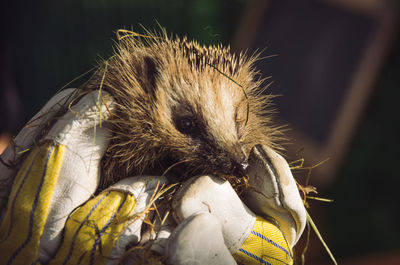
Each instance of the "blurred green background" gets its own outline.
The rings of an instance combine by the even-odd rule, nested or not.
[[[170,1],[156,0],[140,1],[120,0],[116,1],[96,0],[71,1],[67,0],[55,1],[46,0],[34,1],[24,1],[18,0],[8,2],[6,8],[2,10],[2,18],[5,31],[2,35],[7,55],[7,65],[12,64],[16,83],[22,103],[23,111],[22,120],[25,121],[43,105],[53,93],[71,80],[94,66],[100,57],[105,58],[111,55],[114,43],[116,30],[122,28],[142,32],[140,24],[151,30],[159,28],[158,23],[166,28],[170,34],[186,35],[197,40],[202,43],[214,43],[221,42],[228,45],[246,2],[242,0],[229,1],[197,0],[178,0]]]
[[[248,3],[246,0],[172,0],[168,1],[158,0],[137,1],[121,0],[92,0],[74,1],[66,0],[52,1],[48,0],[28,1],[8,1],[1,12],[2,25],[1,62],[1,81],[0,100],[1,120],[0,133],[8,131],[15,134],[26,121],[59,89],[71,80],[94,66],[99,58],[106,58],[111,55],[117,29],[124,28],[141,32],[140,23],[149,29],[157,29],[159,24],[166,28],[169,33],[187,36],[205,44],[215,43],[230,44],[241,17]],[[339,260],[355,256],[399,250],[400,220],[399,198],[400,190],[400,177],[398,173],[400,161],[400,120],[399,116],[400,82],[400,42],[398,38],[393,48],[389,53],[372,96],[344,162],[332,186],[320,191],[320,196],[334,198],[336,202],[323,206],[322,231],[329,245]],[[314,264],[327,259],[321,247],[313,245],[318,249],[309,259]],[[314,220],[318,223],[319,216],[314,216]],[[270,73],[263,73],[266,77]]]

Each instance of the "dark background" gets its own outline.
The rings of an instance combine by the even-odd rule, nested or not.
[[[271,1],[261,22],[261,28],[253,46],[262,49],[267,45],[266,53],[279,56],[258,62],[258,67],[265,73],[271,75],[275,83],[271,90],[273,94],[284,95],[276,99],[281,117],[303,132],[317,143],[322,144],[328,139],[331,125],[334,121],[337,109],[344,97],[357,65],[363,54],[374,29],[374,19],[359,15],[344,9],[316,1]]]
[[[241,17],[248,4],[245,0],[173,0],[168,1],[156,0],[139,1],[117,0],[52,1],[48,0],[30,1],[10,1],[1,9],[0,78],[0,132],[16,134],[24,123],[37,112],[46,101],[65,84],[94,66],[100,57],[105,58],[111,55],[117,29],[126,28],[141,32],[140,24],[150,29],[158,29],[158,23],[174,34],[185,35],[206,44],[215,43],[230,44]],[[400,39],[395,37],[396,41],[390,50],[374,86],[374,91],[346,155],[333,183],[319,192],[322,197],[334,198],[335,202],[322,206],[323,210],[314,219],[338,260],[349,260],[360,259],[362,264],[363,256],[390,255],[400,250],[400,213],[399,209],[400,177],[398,173],[400,161],[400,120],[399,116],[400,82]],[[321,131],[310,129],[307,125],[308,118],[318,119],[318,98],[302,106],[304,123],[299,125],[308,128],[310,135],[321,135]],[[283,96],[279,99],[283,105],[296,104],[290,96],[285,103],[285,95],[298,93],[298,88],[287,86],[279,82],[272,85],[272,89]],[[312,246],[314,250],[306,257],[310,264],[318,264],[328,259],[321,246],[315,241]],[[310,70],[318,60],[310,58],[300,48],[291,55],[281,55],[283,60],[289,56],[296,60],[310,60]],[[364,41],[358,30],[349,31],[348,38],[342,44]],[[285,76],[285,65],[281,63],[281,68],[265,72],[264,76]],[[268,36],[260,36],[279,52],[280,44],[286,40],[268,40]],[[322,207],[320,202],[312,202],[310,207]],[[271,30],[292,30],[280,29],[278,25],[271,25]],[[297,39],[308,38],[303,35]],[[323,12],[315,8],[316,13]],[[264,19],[269,20],[273,14]]]

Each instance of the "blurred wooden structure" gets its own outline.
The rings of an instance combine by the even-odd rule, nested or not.
[[[397,17],[395,11],[384,0],[309,0],[295,1],[251,0],[240,23],[232,45],[235,51],[246,50],[265,49],[263,56],[278,54],[279,56],[262,60],[258,64],[258,68],[264,76],[272,75],[272,94],[284,94],[277,102],[277,108],[280,113],[280,123],[289,124],[291,130],[287,133],[293,144],[287,146],[290,161],[300,158],[296,153],[303,148],[301,155],[309,166],[329,157],[329,162],[315,169],[313,180],[318,187],[323,187],[332,182],[356,129],[374,86],[387,52],[392,44],[396,31]]]

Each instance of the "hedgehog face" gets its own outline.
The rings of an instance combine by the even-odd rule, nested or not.
[[[115,56],[107,62],[107,73],[104,79],[103,86],[116,100],[116,110],[111,121],[111,129],[114,135],[105,155],[104,164],[106,179],[117,180],[122,177],[148,173],[162,174],[165,170],[176,165],[184,169],[184,175],[191,176],[197,174],[234,175],[242,176],[247,163],[247,157],[252,147],[258,144],[273,146],[280,131],[272,126],[267,108],[270,101],[270,96],[263,96],[260,91],[261,81],[256,80],[252,64],[256,58],[248,58],[243,55],[236,57],[230,53],[230,49],[219,46],[206,47],[185,39],[171,40],[164,36],[142,42],[127,38],[119,45]],[[89,88],[97,89],[103,76],[99,75],[90,82]]]
[[[165,99],[157,100],[161,104],[158,109],[160,114],[159,123],[163,129],[168,128],[169,133],[165,135],[165,142],[171,142],[169,154],[177,161],[186,160],[185,167],[188,174],[208,174],[243,175],[247,162],[247,157],[240,141],[239,128],[241,127],[238,112],[242,111],[242,106],[245,99],[232,82],[222,76],[212,82],[198,82],[194,84],[178,84],[179,88],[168,86],[161,89],[157,96]],[[199,77],[195,80],[210,80],[206,77]]]

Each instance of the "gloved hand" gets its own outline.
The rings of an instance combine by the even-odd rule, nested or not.
[[[30,127],[24,128],[16,138],[16,148],[9,147],[1,157],[7,164],[21,157],[20,151],[30,148],[30,152],[19,169],[6,167],[0,163],[1,196],[8,199],[7,207],[0,203],[1,216],[0,237],[0,252],[5,254],[1,258],[8,264],[24,264],[38,262],[53,264],[112,264],[118,261],[127,245],[136,245],[142,238],[143,210],[158,186],[168,181],[163,177],[137,177],[124,179],[96,196],[93,195],[99,183],[99,162],[108,144],[110,133],[107,127],[107,120],[113,108],[112,98],[107,93],[95,91],[85,95],[60,118],[43,137],[40,133],[42,124],[48,124],[56,114],[70,104],[80,91],[66,90],[55,96],[29,123]],[[285,238],[280,231],[266,220],[257,217],[246,208],[229,185],[222,185],[226,191],[220,194],[231,193],[230,198],[236,197],[222,207],[214,207],[210,202],[204,207],[201,191],[213,190],[210,183],[198,186],[200,193],[191,194],[192,199],[201,201],[200,208],[190,207],[186,215],[176,219],[182,223],[168,241],[169,251],[164,251],[165,243],[173,227],[161,227],[151,248],[160,253],[166,253],[171,261],[184,257],[188,246],[194,246],[200,242],[214,243],[215,249],[223,245],[218,258],[234,263],[231,254],[236,252],[235,259],[241,260],[240,253],[249,253],[245,245],[253,240],[252,231],[263,230],[276,233],[278,241]],[[200,247],[190,250],[198,263],[203,260],[205,250]],[[274,258],[282,256],[290,261],[290,248],[282,241],[285,251],[273,254]],[[193,229],[199,232],[206,221],[208,233],[190,233]],[[252,199],[251,191],[248,196],[250,205],[258,205],[258,198]],[[213,196],[219,193],[214,193],[210,195],[211,202],[221,199]],[[192,200],[182,199],[183,205]],[[191,187],[192,179],[184,186]],[[179,203],[175,203],[173,207],[180,208]],[[255,170],[265,172],[265,168]],[[213,241],[216,236],[219,241]]]
[[[148,176],[134,177],[125,178],[103,191],[97,196],[87,202],[72,213],[65,224],[64,239],[61,245],[48,264],[65,264],[129,264],[129,257],[122,258],[127,249],[127,246],[136,246],[139,242],[143,243],[142,234],[142,225],[147,213],[146,208],[151,205],[151,200],[154,193],[158,191],[167,181],[164,177]]]
[[[66,108],[77,95],[80,91],[73,89],[66,89],[55,95],[26,125],[13,140],[13,144],[9,145],[0,157],[1,157],[3,163],[0,163],[0,210],[4,209],[6,203],[11,189],[12,184],[19,168],[18,165],[21,161],[20,161],[25,154],[40,138],[41,129],[56,116],[58,112]],[[1,214],[0,219],[1,221]]]
[[[2,190],[2,195],[8,198],[8,204],[1,207],[0,245],[1,261],[5,264],[32,264],[36,262],[55,264],[95,264],[116,263],[128,244],[137,244],[141,238],[141,228],[144,216],[142,212],[149,203],[151,197],[157,187],[166,182],[166,178],[156,177],[138,177],[125,179],[94,197],[100,178],[99,164],[109,142],[110,134],[107,125],[107,120],[113,108],[113,100],[107,93],[94,91],[85,95],[59,118],[45,135],[41,137],[42,125],[50,122],[59,111],[65,110],[80,91],[66,90],[52,98],[49,102],[28,124],[15,139],[16,149],[10,146],[2,156],[6,163],[13,162],[19,151],[29,148],[30,152],[18,170],[1,165],[0,178],[6,188]]]
[[[180,224],[173,232],[167,244],[166,254],[169,264],[236,264],[232,254],[236,253],[250,234],[256,220],[256,216],[244,205],[229,183],[217,177],[205,176],[191,178],[186,182],[174,197],[172,205],[175,219]]]
[[[86,94],[61,117],[57,119],[46,135],[42,136],[42,125],[49,123],[59,111],[65,110],[76,95],[73,89],[64,91],[52,98],[46,106],[28,123],[29,127],[24,128],[14,141],[17,148],[29,148],[30,152],[17,173],[11,169],[2,173],[2,179],[11,180],[12,186],[8,190],[8,206],[1,209],[4,215],[0,230],[0,247],[5,254],[1,258],[10,264],[25,263],[36,259],[47,262],[58,247],[60,243],[65,222],[70,213],[77,207],[89,199],[96,190],[100,178],[99,164],[108,144],[110,133],[106,126],[100,126],[100,119],[106,120],[109,115],[108,109],[112,109],[112,98],[105,93],[93,92]],[[11,145],[5,152],[2,158],[8,162],[17,154]],[[103,104],[101,98],[109,105]]]
[[[270,148],[256,145],[251,152],[249,159],[249,169],[248,173],[250,186],[244,194],[245,201],[249,208],[242,202],[228,182],[217,177],[205,176],[193,178],[187,181],[175,196],[173,202],[174,216],[179,225],[172,234],[168,242],[166,254],[170,264],[237,264],[233,258],[245,264],[293,264],[292,248],[302,233],[306,222],[306,216],[305,209],[288,165],[284,159]],[[258,216],[249,209],[255,210]]]

